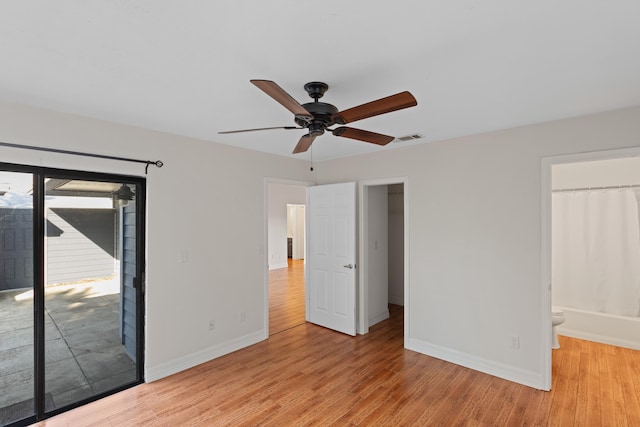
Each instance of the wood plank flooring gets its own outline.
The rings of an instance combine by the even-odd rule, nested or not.
[[[269,336],[299,325],[305,323],[305,294],[304,271],[304,260],[296,260],[288,259],[288,267],[269,271],[268,277],[269,285]]]
[[[552,394],[553,398],[550,417],[558,425],[570,425],[593,426],[599,425],[626,426],[640,426],[640,351],[569,338],[560,336],[561,349],[553,352],[553,371]]]
[[[275,334],[265,341],[153,383],[141,385],[42,422],[38,426],[227,426],[329,426],[377,425],[400,426],[520,426],[524,425],[555,426],[640,426],[640,352],[560,336],[561,349],[553,352],[553,389],[550,393],[536,390],[407,350],[403,349],[403,308],[390,305],[390,318],[374,326],[368,335],[351,337],[311,324],[303,323]]]

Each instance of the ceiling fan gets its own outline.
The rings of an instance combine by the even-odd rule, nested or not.
[[[304,85],[305,90],[314,101],[301,105],[283,89],[273,81],[267,80],[249,80],[252,83],[294,114],[294,121],[300,127],[290,126],[271,127],[218,132],[220,134],[225,134],[276,129],[308,129],[308,133],[302,136],[293,150],[293,154],[302,153],[309,149],[315,138],[323,134],[327,131],[336,136],[354,139],[379,145],[385,145],[392,141],[394,137],[369,131],[344,126],[328,129],[334,125],[342,125],[378,115],[418,105],[417,101],[410,92],[406,91],[341,111],[331,104],[318,101],[329,88],[327,84],[322,82],[311,82]]]

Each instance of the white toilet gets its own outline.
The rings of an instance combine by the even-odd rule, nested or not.
[[[556,327],[561,324],[565,322],[565,317],[563,312],[559,307],[552,306],[552,349],[558,349],[560,348],[557,331]]]

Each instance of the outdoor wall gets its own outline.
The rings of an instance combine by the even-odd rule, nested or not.
[[[114,209],[92,209],[54,208],[47,210],[46,230],[47,234],[47,259],[46,274],[47,284],[55,284],[70,283],[82,280],[107,278],[115,275],[116,247],[116,213]],[[26,288],[33,288],[33,217],[31,208],[0,208],[0,290]]]
[[[31,209],[6,208],[0,208],[0,291],[11,289],[33,288],[33,217]]]
[[[46,274],[47,284],[59,284],[76,282],[81,280],[107,278],[116,275],[115,263],[117,256],[117,215],[115,209],[61,208],[53,208],[47,210],[46,232],[47,236],[46,244],[47,258]]]
[[[120,314],[122,318],[120,334],[122,342],[129,357],[135,361],[137,349],[136,318],[136,302],[137,298],[136,291],[136,271],[137,229],[136,225],[137,209],[137,200],[133,199],[121,212],[121,225],[122,235],[121,237],[122,247],[120,251],[121,257],[120,263],[121,287],[122,295],[120,299]]]
[[[544,383],[541,319],[543,289],[548,289],[548,283],[542,284],[541,237],[542,233],[541,174],[543,157],[638,146],[640,131],[640,107],[612,112],[558,121],[422,145],[359,157],[329,161],[316,168],[319,184],[396,177],[409,177],[404,196],[408,198],[409,240],[409,259],[408,346],[415,350],[537,387]],[[520,336],[520,349],[510,348],[510,335]]]

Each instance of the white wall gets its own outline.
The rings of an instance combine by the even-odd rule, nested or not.
[[[288,205],[293,208],[292,210],[292,215],[290,220],[288,216],[287,222],[291,221],[293,223],[291,228],[292,248],[292,260],[300,260],[305,258],[305,242],[306,232],[305,228],[306,210],[306,206],[298,204],[296,205]]]
[[[287,267],[287,204],[306,204],[306,192],[304,187],[277,183],[268,183],[268,258],[269,270]]]
[[[6,142],[164,161],[164,168],[150,167],[148,177],[146,336],[146,380],[153,380],[266,338],[269,334],[265,327],[265,220],[264,177],[275,177],[300,181],[314,181],[313,174],[308,171],[308,162],[265,154],[197,140],[28,107],[0,103],[0,141]],[[144,175],[143,165],[0,147],[0,159],[4,162],[137,175]],[[188,263],[178,263],[180,249],[187,250]],[[208,331],[209,319],[215,319],[215,331]],[[240,312],[246,312],[246,321],[240,322]]]
[[[295,219],[295,214],[296,216],[295,209],[296,205],[287,204],[287,216],[286,220],[287,224],[287,238],[292,238],[293,236],[293,231]]]
[[[552,168],[552,189],[560,189],[598,187],[628,185],[640,185],[640,158],[636,157],[626,157],[624,158],[563,164],[554,165]]]
[[[148,179],[146,376],[150,381],[266,338],[265,316],[264,177],[328,183],[406,176],[405,195],[408,199],[409,241],[409,275],[407,332],[409,348],[533,386],[543,384],[541,315],[543,295],[541,248],[541,162],[547,156],[640,146],[640,108],[558,121],[367,155],[324,162],[309,173],[307,162],[28,107],[0,103],[0,141],[166,161],[164,169],[150,168]],[[118,162],[4,148],[0,147],[2,161],[140,175],[144,166]],[[520,335],[520,349],[509,348],[508,336]],[[179,249],[188,249],[188,263],[178,264]],[[216,330],[208,331],[208,320],[215,319]],[[240,322],[241,311],[246,313],[246,322]]]
[[[331,160],[316,168],[320,183],[379,179],[392,176],[407,176],[404,196],[408,198],[409,266],[408,346],[413,349],[535,387],[542,387],[545,383],[541,319],[543,295],[541,247],[542,225],[542,158],[549,156],[635,146],[640,145],[640,107],[613,112],[552,122],[462,138],[437,142],[360,157]],[[510,348],[509,335],[519,335],[520,349]]]
[[[389,218],[388,227],[389,250],[388,273],[389,280],[388,295],[389,304],[404,305],[404,195],[403,184],[394,184],[388,186],[389,190],[388,197],[388,214]]]
[[[368,307],[368,326],[371,326],[389,317],[388,302],[388,208],[387,185],[364,187],[368,191],[367,206],[368,215],[367,234],[368,269],[367,273]]]

